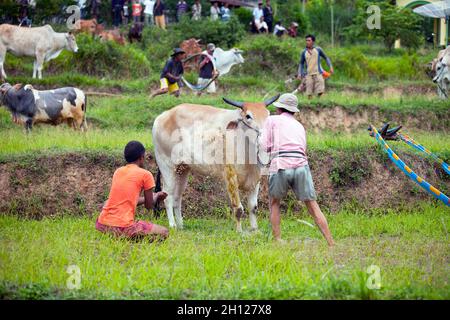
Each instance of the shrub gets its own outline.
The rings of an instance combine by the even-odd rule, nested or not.
[[[183,36],[180,42],[185,39],[194,38],[201,39],[203,43],[207,43],[211,42],[216,44],[216,46],[227,48],[233,47],[237,43],[244,37],[245,33],[244,27],[236,17],[232,16],[229,22],[223,22],[218,20],[214,21],[207,19],[196,21],[191,20],[190,17],[184,17],[180,23],[173,25],[172,29]]]
[[[127,46],[122,46],[110,41],[102,42],[87,35],[81,34],[77,36],[77,42],[79,50],[76,54],[67,51],[63,51],[58,58],[51,63],[49,71],[58,72],[71,72],[75,71],[81,73],[95,76],[115,78],[119,77],[124,78],[140,77],[147,76],[150,70],[150,64],[143,52],[133,47]]]

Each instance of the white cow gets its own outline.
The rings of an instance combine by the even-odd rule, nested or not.
[[[256,212],[261,173],[259,162],[259,149],[258,138],[263,124],[269,113],[266,107],[278,99],[278,95],[261,103],[245,103],[232,101],[224,98],[224,101],[238,108],[238,110],[227,110],[204,105],[182,104],[164,112],[155,119],[152,130],[155,156],[159,171],[157,179],[162,178],[163,190],[168,193],[165,204],[170,227],[183,228],[182,208],[181,210],[182,195],[187,185],[189,172],[200,175],[208,175],[220,180],[224,180],[226,188],[237,223],[237,231],[242,231],[240,218],[245,213],[240,198],[240,191],[247,196],[250,224],[252,229],[257,229]]]
[[[436,64],[436,70],[435,75],[432,81],[438,85],[438,93],[439,97],[444,99],[449,98],[450,84],[450,46],[448,46]]]
[[[3,66],[7,50],[17,56],[31,56],[36,58],[33,70],[33,78],[36,78],[36,72],[40,80],[42,76],[43,63],[48,61],[57,57],[64,48],[74,52],[78,52],[78,49],[74,35],[71,33],[56,33],[49,24],[41,27],[27,28],[6,24],[0,26],[0,75],[3,80],[7,78]]]
[[[244,63],[244,59],[242,56],[243,51],[238,49],[234,48],[230,50],[226,51],[220,48],[216,48],[214,51],[213,56],[215,59],[215,64],[216,68],[219,73],[219,76],[223,76],[223,75],[228,73],[233,65],[240,64]]]

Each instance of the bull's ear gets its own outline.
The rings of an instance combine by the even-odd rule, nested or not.
[[[19,84],[16,84],[13,86],[15,90],[20,90],[21,89],[23,85],[21,83],[17,83]]]
[[[280,96],[280,94],[277,94],[277,95],[264,101],[265,105],[265,106],[269,106],[270,105],[276,101],[277,101]]]
[[[226,129],[229,130],[233,130],[237,128],[238,124],[238,122],[236,121],[230,121],[227,126]]]
[[[223,98],[224,102],[226,102],[226,103],[231,105],[242,109],[244,107],[244,103],[243,102],[235,101],[228,99],[224,97]]]

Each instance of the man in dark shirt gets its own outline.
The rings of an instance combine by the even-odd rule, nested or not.
[[[185,53],[181,48],[175,48],[171,57],[166,63],[161,73],[160,80],[161,88],[151,95],[152,98],[158,95],[164,94],[168,92],[175,95],[177,98],[180,94],[180,90],[178,84],[184,72],[182,61],[184,57]]]
[[[165,6],[164,4],[161,0],[157,0],[154,7],[153,12],[153,14],[155,21],[156,26],[165,30],[166,28],[164,10],[165,10]]]
[[[198,86],[203,87],[208,86],[206,90],[209,93],[216,93],[216,88],[215,81],[210,81],[217,75],[217,71],[215,65],[215,59],[213,55],[215,49],[215,45],[212,43],[207,44],[207,50],[202,53],[201,59],[199,67],[200,69],[198,81]],[[201,91],[198,91],[197,95],[199,96],[201,95]]]
[[[269,29],[269,33],[272,33],[273,31],[273,10],[270,4],[270,0],[266,0],[266,5],[263,9],[264,20],[267,24]]]

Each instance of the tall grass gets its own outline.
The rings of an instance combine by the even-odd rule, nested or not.
[[[23,220],[12,217],[0,217],[0,296],[4,298],[89,298],[112,299],[122,298],[177,299],[346,299],[350,298],[363,299],[449,299],[447,258],[448,252],[447,227],[450,221],[445,207],[425,205],[413,213],[395,213],[370,217],[366,215],[346,212],[328,217],[331,230],[338,243],[333,250],[328,249],[318,230],[299,222],[299,218],[313,223],[312,219],[303,215],[282,220],[282,231],[287,243],[279,244],[271,241],[269,226],[265,218],[260,223],[260,233],[236,234],[231,220],[188,219],[184,231],[172,231],[168,240],[163,243],[133,242],[114,238],[95,231],[93,218],[62,218],[37,221]],[[367,269],[371,264],[380,267],[381,290],[369,290],[366,285],[368,276]],[[71,291],[66,285],[70,275],[66,272],[69,265],[79,266],[81,274],[81,289]],[[168,223],[164,218],[155,222],[162,224]]]

